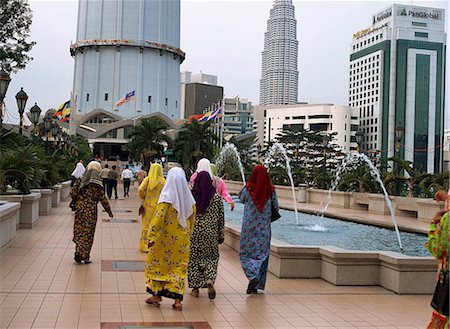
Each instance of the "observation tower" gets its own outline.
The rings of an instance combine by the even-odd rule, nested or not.
[[[77,115],[84,115],[98,109],[107,111],[128,119],[160,112],[172,119],[179,118],[179,92],[180,66],[186,55],[180,48],[180,0],[80,0],[78,9],[77,40],[70,47],[70,51],[75,60],[73,91],[73,97],[76,102]],[[135,91],[135,99],[116,108],[115,103],[126,94]]]

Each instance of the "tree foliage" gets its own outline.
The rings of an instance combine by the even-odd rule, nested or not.
[[[32,22],[32,13],[27,0],[1,0],[0,13],[0,66],[8,73],[17,71],[24,68],[28,62],[32,59],[27,53],[31,50],[35,43],[36,42],[29,42],[26,40],[30,35],[30,26]]]
[[[164,155],[165,146],[170,145],[171,141],[170,137],[164,134],[168,127],[167,124],[158,118],[144,118],[134,127],[129,138],[128,146],[131,158],[136,161],[143,161],[145,168],[149,168],[152,161],[159,159]]]
[[[175,154],[179,161],[183,166],[187,174],[192,173],[198,161],[202,158],[212,159],[214,157],[215,145],[218,139],[211,128],[211,123],[207,122],[202,124],[195,120],[190,123],[186,123],[179,132],[177,137],[174,142],[174,148]]]

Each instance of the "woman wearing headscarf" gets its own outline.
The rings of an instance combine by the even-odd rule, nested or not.
[[[228,191],[226,184],[224,180],[218,176],[218,170],[216,165],[211,163],[210,167],[211,169],[211,173],[213,177],[213,185],[215,185],[217,193],[228,203],[231,205],[231,209],[233,212],[234,208],[234,201]]]
[[[263,290],[265,287],[270,249],[272,207],[278,210],[278,202],[274,187],[271,182],[267,171],[265,167],[261,165],[257,165],[253,170],[251,177],[239,195],[241,201],[245,204],[240,243],[240,259],[241,265],[249,281],[246,294],[257,293],[257,289]]]
[[[82,177],[85,171],[85,168],[83,164],[83,160],[80,160],[77,164],[71,175],[71,187],[73,187],[78,180]],[[76,198],[75,200],[73,197],[69,205],[72,211],[75,211]]]
[[[211,172],[210,162],[208,159],[204,158],[203,158],[199,160],[197,164],[197,168],[195,172],[191,175],[189,183],[190,187],[193,188],[195,180],[199,172],[205,171],[209,173],[212,179],[213,177],[213,176]]]
[[[100,177],[101,163],[92,160],[88,165],[80,182],[75,184],[72,190],[72,194],[76,196],[76,210],[74,222],[74,232],[73,241],[76,245],[74,258],[77,263],[91,263],[90,254],[94,238],[97,219],[97,205],[100,201],[103,207],[110,217],[114,217],[107,199],[104,194],[102,182]]]
[[[188,283],[194,297],[199,297],[199,288],[208,288],[208,297],[213,300],[216,295],[214,285],[217,273],[219,258],[219,244],[223,243],[224,239],[224,208],[222,199],[213,186],[211,176],[205,171],[200,171],[197,176],[192,192],[196,202],[196,217],[193,232],[191,239],[189,264],[188,267]]]
[[[148,242],[147,235],[151,218],[152,218],[156,208],[160,194],[164,186],[165,182],[161,165],[156,163],[151,165],[150,170],[148,176],[144,178],[138,189],[138,193],[143,202],[142,223],[141,238],[139,243],[138,250],[144,252],[148,252]]]
[[[188,186],[185,173],[181,168],[172,168],[168,173],[165,185],[161,192],[157,206],[148,231],[148,242],[149,248],[145,270],[147,292],[154,295],[146,300],[147,304],[159,305],[163,296],[176,300],[172,306],[175,310],[182,310],[182,303],[185,287],[185,282],[189,257],[190,239],[195,218],[195,201]]]

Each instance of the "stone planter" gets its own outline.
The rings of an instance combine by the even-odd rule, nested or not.
[[[6,244],[10,241],[15,238],[17,229],[17,222],[19,221],[20,203],[14,202],[0,201],[0,248]]]
[[[21,204],[20,209],[19,222],[15,224],[20,228],[31,229],[39,217],[39,204],[41,196],[40,192],[33,192],[26,195],[0,195],[0,200],[8,201],[13,202],[20,202]]]
[[[381,214],[385,215],[390,214],[390,211],[387,205],[384,195],[378,194],[369,194],[368,197],[369,203],[368,207],[369,211],[377,214]],[[389,197],[392,202],[393,197]]]
[[[300,203],[306,203],[307,201],[307,185],[303,184],[300,184],[298,189],[297,202]]]
[[[41,198],[39,202],[39,215],[42,216],[46,216],[51,212],[52,206],[52,189],[34,189],[30,191],[33,192],[38,192],[41,194]]]
[[[68,200],[66,199],[70,198],[71,185],[71,181],[70,180],[61,183],[62,187],[61,192],[61,201]]]
[[[61,195],[62,185],[58,184],[57,184],[53,186],[52,191],[53,189],[52,198],[52,207],[57,208],[61,200]]]
[[[350,208],[351,204],[351,198],[352,194],[350,192],[333,191],[331,194],[331,200],[330,205],[334,207],[343,208]],[[312,189],[308,189],[308,203],[321,204],[327,202],[329,195],[329,191],[327,190]]]
[[[418,219],[423,221],[430,222],[433,216],[439,211],[444,210],[444,202],[432,200],[430,199],[419,199],[416,201],[418,205],[418,210],[417,215]]]
[[[23,199],[23,195],[18,195],[12,194],[10,195],[6,194],[4,195],[0,195],[0,201],[6,201],[11,202],[18,203],[21,205]],[[19,229],[20,215],[16,218],[16,229]],[[20,210],[19,208],[19,212],[20,214]]]
[[[34,192],[27,195],[23,195],[23,199],[22,201],[20,213],[19,228],[30,229],[34,226],[39,217],[39,204],[41,196],[40,192]]]

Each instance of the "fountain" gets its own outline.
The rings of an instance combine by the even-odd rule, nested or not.
[[[347,168],[347,166],[355,164],[359,161],[363,161],[368,165],[370,172],[372,176],[380,185],[382,189],[386,203],[390,211],[391,215],[394,225],[396,233],[399,246],[402,251],[403,249],[402,242],[400,236],[396,218],[394,213],[392,204],[388,194],[382,181],[379,172],[376,168],[372,162],[365,154],[359,153],[349,153],[343,160],[341,164],[338,168],[336,173],[336,177],[331,186],[328,192],[328,196],[327,201],[322,209],[321,208],[320,214],[323,216],[328,207],[331,202],[331,192],[336,189],[337,185],[340,180],[342,172]]]
[[[222,149],[216,160],[216,164],[219,168],[223,168],[223,163],[225,159],[230,158],[232,157],[238,164],[241,174],[243,184],[245,185],[246,182],[243,168],[239,152],[234,144],[227,142]]]
[[[272,147],[269,152],[269,157],[273,159],[276,159],[276,154],[280,154],[284,157],[288,176],[290,180],[293,197],[295,214],[297,225],[299,224],[298,214],[297,207],[297,203],[294,184],[289,159],[287,155],[286,150],[281,143],[276,142],[272,146]],[[265,163],[267,167],[269,163],[269,159],[266,159]]]

